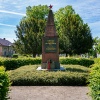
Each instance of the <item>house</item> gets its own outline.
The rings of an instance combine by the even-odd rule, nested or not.
[[[9,57],[7,56],[12,56],[14,52],[13,49],[12,45],[14,45],[9,41],[5,39],[6,38],[2,39],[0,37],[0,56]]]

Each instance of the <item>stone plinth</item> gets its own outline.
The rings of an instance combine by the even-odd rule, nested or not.
[[[56,31],[56,29],[54,23],[54,19],[53,14],[51,9],[49,12],[49,13],[46,27],[44,37],[42,39],[42,61],[41,68],[44,69],[52,69],[50,70],[56,69],[60,69],[59,56],[59,44],[58,37]]]

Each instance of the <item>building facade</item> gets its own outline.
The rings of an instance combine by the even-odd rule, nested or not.
[[[6,38],[2,39],[0,37],[0,56],[9,57],[11,57],[13,54],[14,53],[12,45],[14,45],[9,41],[5,39]]]

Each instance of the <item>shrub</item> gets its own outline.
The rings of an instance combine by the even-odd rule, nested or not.
[[[93,64],[94,64],[94,60],[86,59],[79,59],[79,65],[85,66],[88,67]]]
[[[18,58],[18,54],[13,54],[12,58],[13,57],[14,58]]]
[[[6,59],[3,63],[4,67],[5,65],[6,70],[10,70],[18,68],[18,64],[16,59]]]
[[[0,100],[6,100],[7,99],[7,95],[9,90],[10,82],[7,72],[6,73],[4,67],[0,67]]]
[[[3,62],[0,58],[0,66],[3,65]]]
[[[15,58],[10,58],[5,60],[4,59],[3,65],[5,66],[6,70],[10,70],[15,69],[22,66],[26,65],[30,65],[39,64],[41,63],[41,59],[39,58],[21,58],[13,59]]]
[[[100,61],[98,60],[97,59],[96,64],[93,65],[91,69],[91,71],[89,77],[89,83],[90,81],[89,85],[90,89],[91,89],[90,94],[91,95],[93,100],[100,100]],[[98,61],[99,61],[99,62],[98,63]]]
[[[38,86],[42,85],[46,86],[45,85],[49,86],[47,85],[53,85],[62,86],[60,85],[64,86],[63,85],[67,86],[65,85],[69,85],[72,86],[70,85],[76,86],[74,85],[79,86],[88,84],[86,82],[88,74],[89,68],[88,68],[81,66],[77,65],[79,66],[70,65],[66,66],[67,65],[63,66],[66,68],[66,71],[61,72],[63,71],[38,71],[35,69],[39,66],[34,65],[30,65],[28,66],[23,66],[15,70],[13,70],[9,71],[11,82],[12,80],[12,85],[19,86],[30,86],[34,85],[32,86],[37,85],[35,86],[40,85]],[[72,68],[71,70],[69,69],[68,71],[68,68]],[[80,70],[78,69],[81,68]]]
[[[81,59],[69,58],[60,58],[60,63],[63,64],[67,64],[80,65],[88,67],[93,64],[94,64],[94,60],[87,59],[79,58]]]
[[[100,58],[94,58],[94,63],[96,64],[100,64]]]
[[[37,57],[39,58],[26,57],[22,57],[24,58],[15,58],[17,59],[13,58],[0,58],[0,65],[2,65],[7,69],[5,70],[10,70],[18,68],[25,65],[30,65],[41,64],[41,58]],[[72,64],[70,65],[74,64],[72,65],[78,65],[87,66],[88,67],[94,63],[94,61],[89,59],[81,59],[67,58],[60,58],[60,64]]]
[[[3,57],[0,57],[0,66],[2,66],[3,65],[5,60],[7,59]]]

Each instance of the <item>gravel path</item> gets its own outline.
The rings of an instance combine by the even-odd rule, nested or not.
[[[9,94],[10,98],[9,100],[92,100],[90,96],[88,95],[89,89],[88,91],[88,87],[78,86],[73,86],[75,87],[71,86],[13,86],[12,85],[11,90]]]

